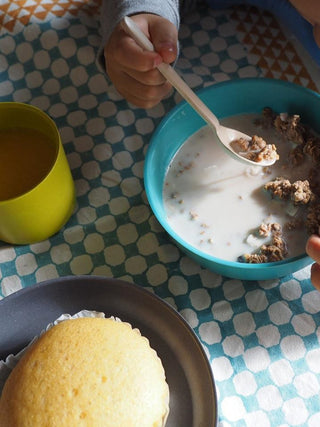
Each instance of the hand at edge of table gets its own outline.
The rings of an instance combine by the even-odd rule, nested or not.
[[[306,251],[309,256],[315,261],[311,268],[311,281],[314,286],[314,287],[320,291],[320,236],[318,235],[313,235],[309,237],[309,238],[306,245]]]

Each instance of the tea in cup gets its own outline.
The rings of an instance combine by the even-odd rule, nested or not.
[[[75,202],[75,189],[71,173],[58,130],[53,120],[45,113],[36,107],[26,104],[15,102],[2,102],[0,106],[0,240],[14,244],[28,244],[44,240],[59,231],[70,217],[73,211]]]

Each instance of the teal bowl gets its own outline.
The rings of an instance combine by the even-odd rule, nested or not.
[[[259,264],[251,264],[227,261],[210,255],[195,248],[184,240],[168,223],[162,196],[163,185],[167,169],[175,154],[187,138],[206,124],[187,102],[180,102],[162,121],[153,135],[146,156],[144,170],[144,180],[147,197],[154,214],[159,222],[180,249],[201,265],[215,272],[227,277],[245,280],[265,280],[283,277],[299,270],[310,264],[312,260],[304,253],[298,256],[275,262]],[[237,114],[248,113],[260,113],[264,107],[268,106],[277,111],[300,115],[303,122],[310,125],[316,132],[320,133],[320,95],[310,90],[291,83],[278,80],[259,78],[251,78],[231,81],[215,84],[198,92],[199,96],[203,101],[220,119]]]

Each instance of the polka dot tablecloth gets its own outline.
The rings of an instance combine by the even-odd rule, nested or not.
[[[162,118],[181,98],[174,92],[158,106],[147,111],[130,106],[117,92],[97,66],[96,57],[100,41],[99,3],[93,0],[63,1],[0,0],[0,101],[18,101],[33,104],[46,112],[55,120],[60,132],[76,186],[77,206],[70,220],[60,232],[44,242],[25,246],[13,246],[0,242],[0,290],[3,298],[20,289],[48,279],[70,275],[99,275],[124,279],[145,287],[167,301],[184,316],[200,339],[210,360],[218,392],[219,426],[283,427],[288,426],[320,427],[320,294],[311,285],[309,267],[290,276],[275,280],[248,282],[222,277],[199,266],[176,247],[158,224],[148,204],[144,190],[143,164],[150,137]],[[184,18],[180,31],[181,53],[177,67],[189,85],[196,90],[216,82],[236,78],[264,76],[289,80],[316,90],[320,89],[320,74],[308,56],[272,15],[251,7],[239,7],[227,10],[212,11],[203,6]]]

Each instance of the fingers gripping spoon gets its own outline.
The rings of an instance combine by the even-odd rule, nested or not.
[[[263,159],[258,161],[254,161],[247,158],[235,151],[230,144],[232,142],[236,140],[243,139],[249,141],[253,138],[235,129],[222,126],[216,116],[211,111],[183,80],[174,69],[173,67],[166,63],[162,62],[157,68],[179,93],[214,130],[218,138],[218,140],[233,158],[244,163],[252,165],[265,167],[274,164],[278,157],[276,153],[269,158]],[[133,38],[139,46],[146,50],[154,51],[154,47],[151,42],[141,30],[137,24],[130,17],[125,17],[122,22],[122,26],[125,32]]]

